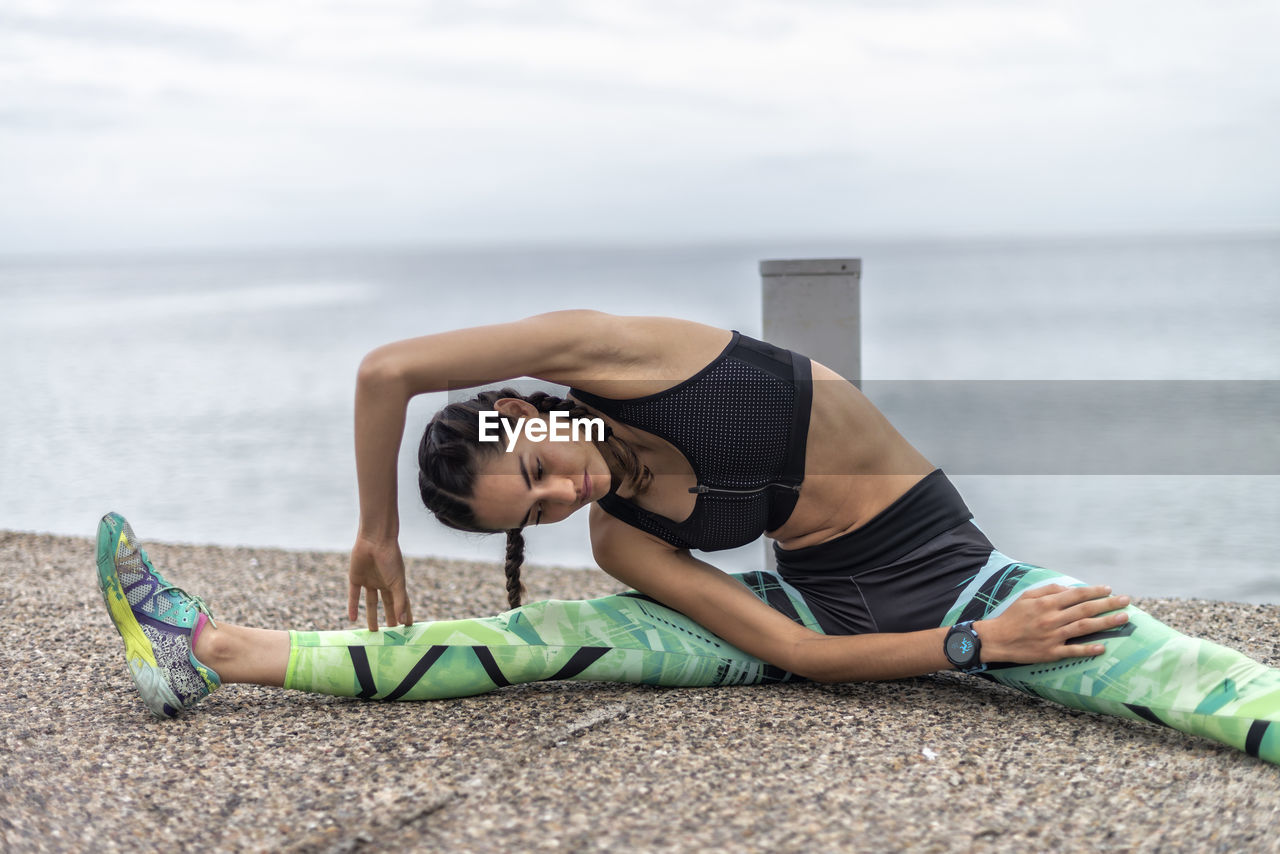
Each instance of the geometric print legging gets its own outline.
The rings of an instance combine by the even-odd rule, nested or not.
[[[638,593],[622,593],[591,600],[553,600],[531,603],[492,617],[424,622],[397,629],[293,632],[285,688],[378,700],[419,700],[471,696],[522,682],[569,679],[679,686],[739,685],[799,680],[796,676],[740,651],[684,616]],[[1090,637],[1107,647],[1103,655],[1035,665],[996,665],[982,675],[1010,687],[1077,709],[1148,721],[1221,742],[1280,765],[1280,672],[1225,647],[1183,635],[1130,605],[1127,624]],[[972,578],[939,625],[993,617],[1027,590],[1052,583],[1073,586],[1083,582],[994,553],[984,568]],[[765,602],[810,629],[821,631],[799,591],[772,573],[752,572],[733,576]]]

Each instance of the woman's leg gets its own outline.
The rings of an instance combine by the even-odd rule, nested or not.
[[[428,622],[374,632],[365,631],[293,632],[285,688],[372,699],[432,699],[479,694],[512,684],[565,679],[623,682],[670,686],[706,686],[786,681],[797,678],[726,643],[685,616],[637,593],[626,593],[585,601],[552,600],[534,603],[488,618]],[[804,625],[817,626],[799,594],[775,576],[762,572],[735,576],[762,599]]]
[[[1274,763],[1280,763],[1280,672],[1229,648],[1181,634],[1137,608],[1127,607],[1128,623],[1078,642],[1103,642],[1107,651],[1101,656],[1034,665],[992,665],[986,674],[1002,684],[1079,709],[1143,720],[1217,740]],[[1016,562],[995,551],[988,562],[957,599],[941,625],[994,617],[1026,590],[1054,583],[1076,587],[1084,582],[1038,567]]]
[[[431,699],[472,695],[523,682],[563,679],[612,681],[674,686],[702,686],[786,681],[796,677],[732,647],[686,617],[638,593],[625,593],[593,600],[536,602],[489,618],[428,622],[377,631],[288,632],[213,624],[202,601],[169,584],[150,563],[124,519],[110,513],[99,526],[98,577],[112,619],[124,639],[127,662],[145,702],[157,716],[172,717],[229,681],[276,685],[299,690],[372,699]],[[815,631],[818,624],[798,593],[771,573],[747,573],[736,577],[762,600]]]
[[[296,690],[369,699],[435,699],[473,695],[524,682],[565,679],[625,682],[673,686],[702,686],[785,681],[796,677],[734,648],[684,616],[636,593],[626,593],[585,601],[552,600],[537,602],[491,617],[428,622],[379,630],[277,631],[230,625],[204,627],[194,645],[195,658],[218,675],[221,683],[245,683],[281,686]],[[777,577],[755,572],[737,577],[762,598],[771,595],[798,621],[804,621],[795,607],[805,608],[797,594],[792,601]]]
[[[217,673],[222,684],[240,683],[280,687],[284,685],[290,657],[291,632],[284,630],[266,630],[222,623],[218,625],[207,624],[193,644],[193,653],[200,662]]]
[[[636,593],[585,601],[538,602],[489,618],[433,622],[380,631],[289,632],[211,625],[201,601],[170,585],[150,565],[123,519],[108,515],[99,533],[99,578],[110,613],[124,640],[129,667],[145,701],[157,716],[173,716],[228,681],[278,685],[301,690],[377,699],[421,699],[466,696],[521,682],[572,679],[696,686],[784,681],[794,677],[732,647],[682,615]],[[1036,665],[993,665],[986,675],[1008,686],[1076,708],[1154,722],[1225,743],[1280,764],[1280,673],[1228,648],[1182,635],[1131,605],[1124,626],[1080,641],[1102,640],[1108,649],[1102,656]],[[970,580],[940,624],[994,617],[1027,589],[1053,583],[1076,585],[1078,580],[993,553],[984,568]],[[764,601],[813,630],[821,630],[799,592],[770,573],[751,573],[735,576]]]

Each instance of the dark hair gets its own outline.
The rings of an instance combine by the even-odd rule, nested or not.
[[[481,455],[501,453],[501,443],[481,443],[479,437],[479,414],[483,411],[495,411],[498,399],[515,398],[531,404],[542,414],[565,410],[573,420],[591,417],[585,407],[541,391],[524,396],[511,387],[481,392],[471,400],[450,404],[439,411],[425,427],[418,453],[420,495],[424,504],[445,526],[463,531],[479,533],[496,533],[500,531],[479,525],[471,505]],[[642,493],[652,481],[652,472],[640,462],[632,448],[606,428],[604,441],[596,443],[607,459],[611,458],[624,473],[625,482]],[[524,541],[521,528],[508,530],[505,566],[508,600],[511,608],[519,607],[524,592],[520,577],[524,554]]]

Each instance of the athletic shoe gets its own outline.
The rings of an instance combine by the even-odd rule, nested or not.
[[[154,567],[145,552],[139,548],[130,524],[118,514],[108,513],[99,523],[97,549],[98,582],[112,620],[124,641],[126,660],[142,699],[156,717],[169,718],[194,705],[222,685],[218,675],[195,658],[192,639],[206,621],[212,624],[212,617],[203,601],[168,583]]]

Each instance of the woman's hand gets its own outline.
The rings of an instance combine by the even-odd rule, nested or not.
[[[1124,612],[1108,613],[1127,606],[1130,600],[1128,596],[1111,596],[1110,586],[1067,587],[1052,584],[1025,592],[997,618],[974,623],[982,645],[982,659],[987,662],[999,661],[1021,663],[1051,662],[1071,657],[1096,656],[1106,651],[1102,644],[1069,644],[1068,640],[1115,628],[1129,619]]]
[[[376,541],[359,537],[351,552],[349,578],[348,619],[353,622],[357,619],[359,601],[362,589],[365,594],[367,626],[370,631],[378,631],[378,602],[382,600],[387,626],[412,624],[411,605],[406,591],[404,562],[397,540]]]

